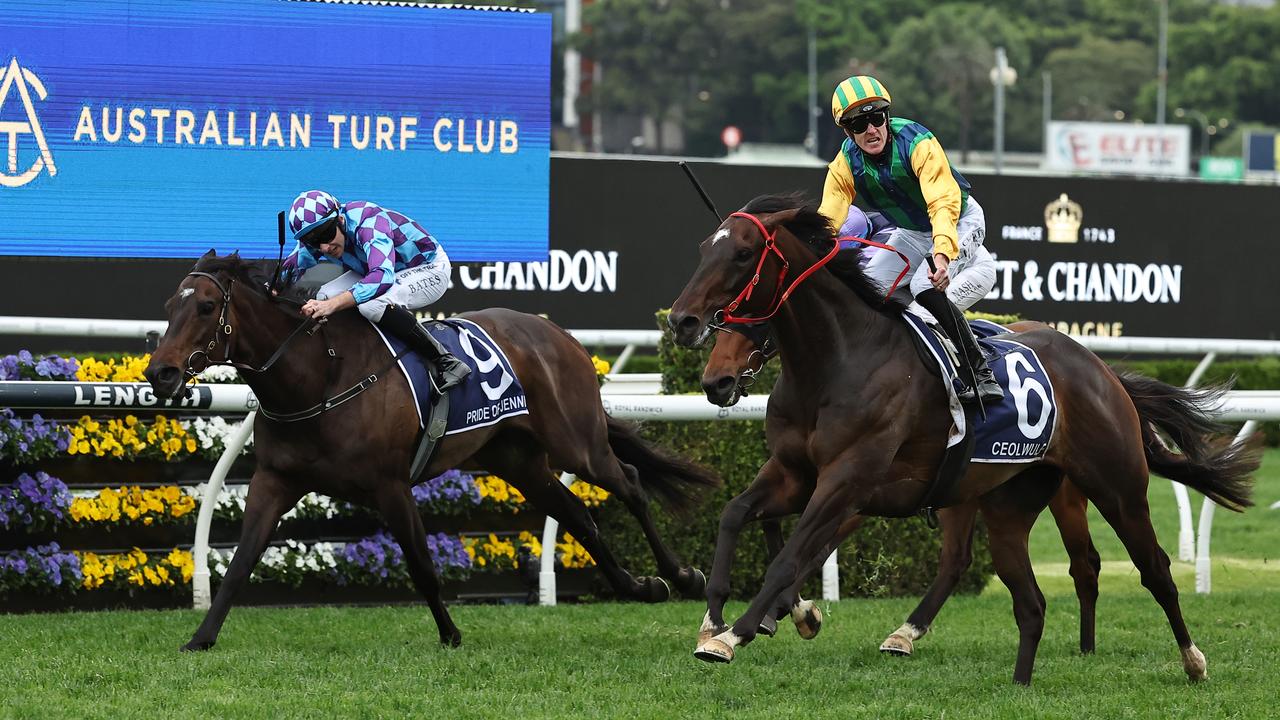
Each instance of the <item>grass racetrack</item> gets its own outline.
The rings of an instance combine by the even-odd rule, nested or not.
[[[461,649],[443,650],[426,607],[370,608],[233,609],[216,648],[201,654],[178,654],[202,615],[194,611],[86,613],[0,616],[0,718],[405,718],[680,717],[713,718],[1066,718],[1275,717],[1280,711],[1280,559],[1280,511],[1267,508],[1280,497],[1280,451],[1270,450],[1260,475],[1253,509],[1243,515],[1218,510],[1213,535],[1213,594],[1195,595],[1193,566],[1174,560],[1184,616],[1208,662],[1209,682],[1189,685],[1163,613],[1146,592],[1110,528],[1093,512],[1090,525],[1104,562],[1098,610],[1097,654],[1079,656],[1077,607],[1065,557],[1049,514],[1043,515],[1032,536],[1032,555],[1049,608],[1031,689],[1010,684],[1017,640],[1008,592],[994,579],[980,596],[952,598],[911,659],[882,656],[877,646],[906,616],[916,599],[852,600],[822,605],[827,621],[816,641],[802,641],[786,622],[775,639],[759,638],[727,666],[699,663],[691,654],[704,605],[687,601],[655,606],[600,604],[555,607],[461,606],[451,609],[465,639]],[[1154,477],[1150,495],[1158,534],[1171,557],[1176,557],[1177,517],[1169,482]],[[1201,497],[1192,493],[1197,519]]]

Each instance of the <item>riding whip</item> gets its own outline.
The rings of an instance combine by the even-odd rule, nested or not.
[[[716,208],[701,184],[697,179],[686,161],[679,161],[679,165],[692,184],[707,207],[716,217],[719,222],[723,222],[723,217]]]

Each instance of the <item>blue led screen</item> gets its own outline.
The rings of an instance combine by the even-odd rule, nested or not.
[[[0,169],[0,255],[84,257],[196,258],[210,248],[259,257],[276,255],[276,217],[302,189],[327,189],[341,201],[368,200],[412,217],[441,241],[453,261],[544,261],[548,253],[551,18],[548,14],[278,0],[43,0],[36,2],[0,1],[5,30],[0,35]]]

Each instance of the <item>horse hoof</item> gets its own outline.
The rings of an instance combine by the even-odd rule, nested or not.
[[[730,663],[733,659],[734,653],[733,648],[726,643],[715,638],[711,638],[698,646],[694,653],[695,658],[708,662],[719,663]]]
[[[697,599],[704,598],[706,593],[707,579],[704,573],[696,568],[685,568],[680,571],[675,580],[677,588],[681,596],[688,599]]]
[[[697,644],[698,648],[706,644],[708,640],[728,630],[728,626],[712,627],[704,626],[699,629]]]
[[[1205,657],[1201,651],[1193,644],[1181,651],[1185,670],[1191,682],[1199,682],[1208,679],[1207,670],[1207,662]]]
[[[216,641],[198,641],[193,639],[186,644],[180,647],[180,652],[201,652],[206,651],[213,647]]]
[[[913,651],[913,641],[909,638],[896,632],[887,637],[880,647],[880,651],[889,655],[905,657],[911,656]]]
[[[440,638],[441,645],[445,647],[456,648],[460,646],[462,642],[462,637],[460,631],[455,630],[452,634],[442,634]]]
[[[823,621],[823,615],[820,609],[811,601],[801,601],[792,612],[792,618],[798,633],[803,639],[810,640],[815,638],[820,632]]]
[[[769,637],[775,637],[777,629],[777,619],[771,615],[767,614],[761,621],[758,627],[757,634]]]
[[[647,586],[647,594],[644,598],[646,602],[653,603],[658,603],[665,602],[671,599],[673,595],[672,589],[669,583],[664,579],[660,577],[651,577],[642,579]]]

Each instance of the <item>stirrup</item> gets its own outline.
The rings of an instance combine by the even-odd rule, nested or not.
[[[996,380],[993,372],[989,370],[985,373],[981,373],[977,375],[978,389],[968,386],[957,392],[957,398],[963,403],[972,403],[980,396],[983,403],[994,403],[1003,400],[1004,392]]]
[[[461,384],[466,377],[470,374],[471,368],[459,359],[455,358],[448,368],[433,367],[433,380],[436,384],[438,390],[443,393]]]

